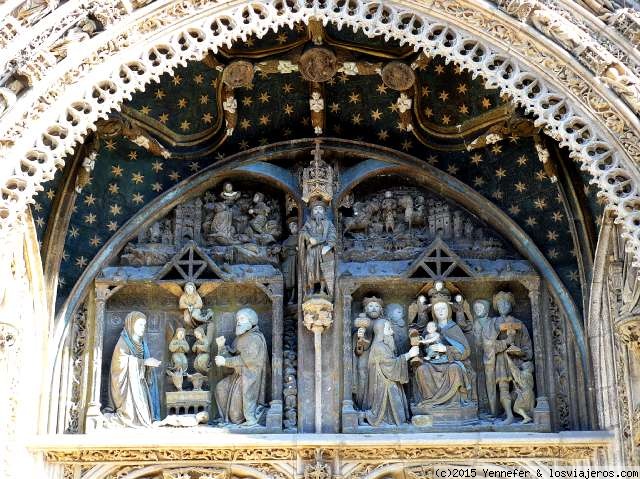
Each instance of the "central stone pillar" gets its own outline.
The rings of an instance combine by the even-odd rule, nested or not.
[[[315,398],[315,433],[321,433],[322,431],[322,369],[322,333],[331,326],[333,319],[333,304],[324,297],[320,296],[318,297],[312,297],[303,303],[303,319],[305,327],[314,333],[314,345],[315,365],[314,370],[315,382],[314,386]]]

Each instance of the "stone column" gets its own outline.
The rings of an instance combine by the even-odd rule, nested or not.
[[[33,436],[46,430],[46,409],[43,405],[50,400],[47,385],[50,378],[47,349],[50,340],[51,316],[46,305],[46,296],[37,236],[29,211],[26,211],[23,223],[15,225],[12,230],[3,232],[0,254],[0,469],[2,477],[8,479],[27,477],[45,477],[44,465],[26,447]]]
[[[352,285],[349,284],[344,286],[342,297],[343,345],[343,390],[342,413],[342,432],[347,433],[351,433],[356,432],[358,425],[358,415],[354,408],[352,392],[353,386],[353,371],[352,326],[351,314],[352,304]]]
[[[548,391],[547,381],[548,375],[544,373],[548,370],[547,357],[550,357],[550,352],[545,352],[545,328],[541,316],[541,280],[538,278],[527,281],[523,281],[524,286],[527,288],[530,302],[532,323],[532,338],[534,350],[535,371],[536,403],[534,411],[534,422],[545,430],[550,430],[551,426],[551,415],[548,398],[549,390]]]
[[[333,323],[333,304],[326,299],[316,297],[306,301],[302,306],[304,317],[304,324],[307,329],[313,332],[314,336],[315,368],[314,366],[315,382],[315,433],[322,433],[322,410],[321,406],[322,390],[322,348],[321,335]]]
[[[283,398],[283,286],[281,282],[270,285],[270,293],[272,305],[272,398],[267,416],[266,426],[271,431],[282,431],[283,406],[282,402]]]
[[[89,329],[89,337],[92,338],[92,343],[89,347],[91,351],[90,360],[88,364],[90,368],[90,378],[88,390],[88,401],[85,424],[85,432],[91,432],[101,428],[103,421],[103,416],[101,412],[101,386],[103,343],[105,312],[106,301],[110,295],[110,290],[108,285],[100,284],[96,284],[93,305],[91,305],[91,297],[89,300],[89,306],[91,326]]]

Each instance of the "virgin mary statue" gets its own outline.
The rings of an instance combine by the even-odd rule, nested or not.
[[[434,407],[460,407],[468,405],[471,398],[471,383],[470,379],[471,371],[469,366],[470,346],[463,332],[458,324],[452,320],[452,309],[450,303],[450,293],[439,281],[429,294],[432,310],[432,314],[442,338],[442,344],[437,345],[440,353],[444,354],[441,360],[436,362],[425,361],[415,370],[415,381],[417,388],[418,409],[422,411]]]
[[[130,427],[147,427],[152,425],[153,420],[160,420],[160,402],[156,376],[154,368],[160,366],[160,361],[151,357],[146,343],[143,338],[146,327],[146,317],[142,312],[134,311],[126,315],[124,327],[113,353],[110,369],[110,400],[115,413],[106,415],[109,423]]]

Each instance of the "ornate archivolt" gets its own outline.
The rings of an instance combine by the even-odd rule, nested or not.
[[[144,2],[112,2],[86,5],[71,1],[54,10],[52,4],[42,1],[10,2],[2,7],[6,22],[0,29],[3,63],[7,66],[2,95],[4,112],[0,120],[1,142],[4,148],[2,197],[0,201],[0,223],[4,232],[17,224],[27,204],[93,124],[136,91],[177,65],[199,58],[225,44],[313,17],[361,30],[368,36],[381,35],[408,43],[430,54],[439,54],[487,79],[488,86],[501,89],[538,118],[536,123],[570,150],[589,172],[616,211],[632,250],[640,250],[640,179],[634,163],[640,158],[637,111],[639,107],[638,53],[635,49],[637,13],[628,9],[596,12],[599,18],[573,2],[542,2],[534,0],[499,0],[496,6],[467,1],[436,1],[423,8],[403,2],[383,3],[361,1],[313,2],[259,1],[251,4],[159,1],[143,6]],[[616,28],[608,32],[602,19]],[[587,7],[594,2],[580,2]]]

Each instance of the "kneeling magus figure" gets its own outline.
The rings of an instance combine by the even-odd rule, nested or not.
[[[236,313],[236,337],[231,347],[226,348],[224,336],[216,338],[218,349],[218,354],[215,358],[215,364],[219,367],[225,367],[233,369],[233,373],[219,381],[215,389],[215,396],[221,418],[224,423],[240,424],[244,426],[254,426],[258,424],[265,409],[266,389],[266,376],[268,364],[268,353],[266,341],[258,326],[258,315],[252,308],[243,308]]]

